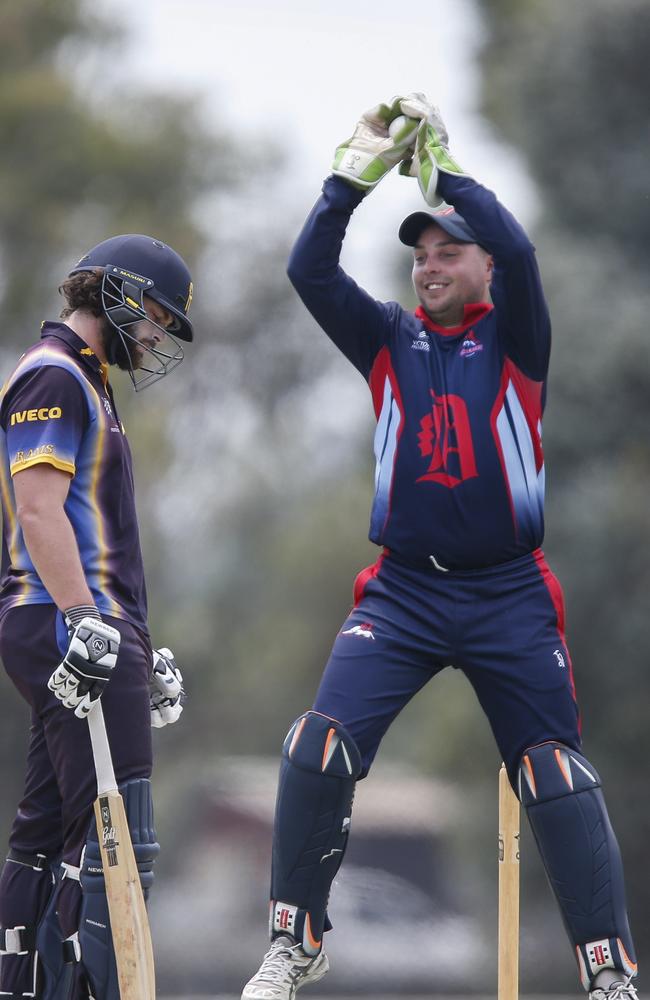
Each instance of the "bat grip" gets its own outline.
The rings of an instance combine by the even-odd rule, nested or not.
[[[101,702],[97,700],[87,717],[97,780],[98,795],[117,789],[116,781]]]

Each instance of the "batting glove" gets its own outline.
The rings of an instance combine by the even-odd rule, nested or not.
[[[155,728],[161,728],[168,724],[176,722],[182,713],[185,696],[182,674],[176,663],[172,651],[167,648],[161,648],[153,651],[153,664],[151,678],[150,705],[151,715],[151,726]]]
[[[66,622],[69,626],[69,645],[63,660],[49,678],[48,687],[65,707],[72,709],[78,718],[84,719],[101,696],[115,666],[121,638],[119,631],[98,618],[87,615],[75,624],[66,617]]]
[[[332,169],[333,173],[349,182],[352,186],[365,191],[372,190],[390,170],[406,157],[413,155],[413,146],[420,121],[404,117],[405,113],[401,107],[402,98],[396,96],[389,104],[380,104],[364,113],[359,121],[351,138],[337,147]]]
[[[403,100],[401,106],[404,114],[420,120],[412,161],[406,160],[400,167],[400,174],[417,177],[420,188],[426,202],[434,208],[443,201],[436,192],[439,171],[460,176],[467,176],[450,154],[448,146],[448,134],[438,108],[433,105],[424,94],[415,93]]]

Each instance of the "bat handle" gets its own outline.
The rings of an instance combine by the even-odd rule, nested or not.
[[[117,787],[101,701],[97,700],[87,717],[97,780],[98,795],[117,789]]]

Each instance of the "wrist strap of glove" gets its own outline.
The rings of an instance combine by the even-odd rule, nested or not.
[[[74,628],[86,617],[102,620],[101,615],[95,605],[77,605],[64,610],[64,619],[68,629]]]

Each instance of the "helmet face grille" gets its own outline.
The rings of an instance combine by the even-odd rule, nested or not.
[[[144,296],[149,293],[146,287],[133,279],[151,280],[130,273],[126,278],[122,270],[109,264],[105,269],[101,292],[102,307],[108,321],[122,345],[122,352],[117,346],[110,352],[112,363],[117,363],[128,372],[135,390],[139,391],[160,380],[181,363],[184,358],[183,348],[170,331],[173,327],[167,328],[158,323],[147,314],[144,304]],[[137,334],[136,325],[145,322],[163,333],[162,341],[141,339]]]

